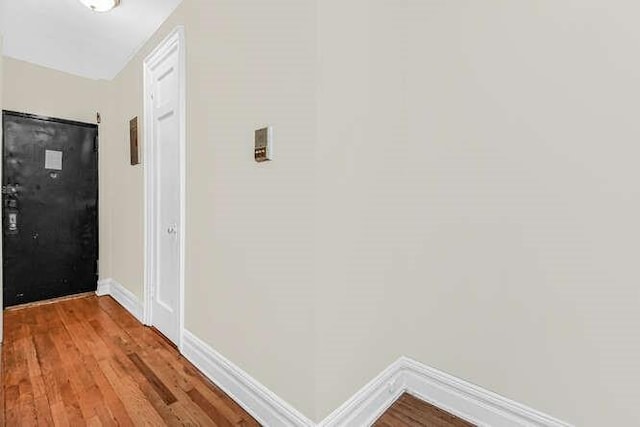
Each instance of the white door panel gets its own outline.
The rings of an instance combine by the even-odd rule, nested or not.
[[[182,272],[181,255],[182,224],[181,219],[182,187],[181,172],[183,151],[180,146],[183,133],[181,91],[180,47],[176,44],[166,49],[160,48],[158,57],[151,60],[151,65],[147,69],[147,101],[151,106],[145,110],[151,116],[146,123],[151,127],[148,141],[150,154],[149,175],[151,182],[147,182],[149,201],[151,211],[147,218],[149,230],[152,235],[149,253],[152,273],[149,279],[151,301],[150,306],[150,323],[177,345],[180,337],[181,283]]]

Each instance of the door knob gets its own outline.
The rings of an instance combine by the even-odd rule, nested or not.
[[[177,234],[177,226],[174,225],[169,227],[168,226],[167,233],[171,235],[172,234]]]

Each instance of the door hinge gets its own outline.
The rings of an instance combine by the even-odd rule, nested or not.
[[[97,134],[94,138],[94,151],[97,152],[98,152],[99,146],[98,140],[98,136]]]

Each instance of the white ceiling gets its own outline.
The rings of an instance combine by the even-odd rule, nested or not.
[[[120,6],[110,12],[104,13],[95,13],[84,6],[77,0],[0,0],[0,34],[4,35],[3,55],[62,71],[94,79],[110,79],[114,78],[178,5],[182,0],[122,0]]]

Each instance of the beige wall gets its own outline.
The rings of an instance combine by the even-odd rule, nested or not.
[[[417,333],[415,325],[430,325],[420,331],[431,339],[408,341],[406,353],[580,426],[640,425],[637,385],[640,381],[640,336],[640,271],[637,267],[640,254],[640,169],[634,159],[640,158],[640,130],[637,113],[640,105],[640,58],[636,53],[640,39],[639,4],[627,1],[574,0],[411,3],[409,43],[411,53],[408,70],[409,140],[412,146],[413,172],[402,181],[423,200],[405,224],[412,224],[411,243],[405,248],[407,255],[419,253],[420,276],[401,281],[405,290],[418,288],[417,297],[409,300],[407,325]]]
[[[92,123],[96,123],[96,112],[100,111],[103,99],[103,91],[107,82],[88,79],[72,75],[11,58],[4,57],[4,92],[5,102],[4,109],[21,112]]]
[[[189,121],[187,326],[316,421],[321,419],[402,353],[578,425],[634,421],[632,388],[639,378],[633,362],[640,354],[631,326],[638,322],[638,276],[631,257],[638,254],[636,182],[635,109],[638,62],[630,53],[638,34],[631,17],[637,15],[637,6],[622,1],[604,17],[597,1],[509,2],[327,1],[301,5],[279,2],[267,9],[276,16],[287,8],[286,26],[253,27],[265,10],[253,2],[186,2],[145,49],[145,53],[177,23],[187,26]],[[119,148],[114,153],[114,207],[126,203],[134,217],[114,209],[113,276],[142,295],[142,171],[126,166],[126,119],[140,112],[141,55],[117,78]],[[263,169],[250,162],[251,130],[268,121],[276,126],[278,159]],[[260,213],[277,226],[259,230],[252,221]],[[252,187],[261,182],[264,194]],[[314,42],[314,12],[318,25]],[[311,340],[314,351],[303,350]]]
[[[410,293],[401,290],[402,282],[418,274],[405,271],[414,261],[403,253],[408,242],[403,222],[420,202],[401,182],[412,170],[413,159],[407,139],[406,70],[405,2],[360,0],[349,1],[323,0],[318,2],[319,32],[318,144],[317,151],[317,189],[316,282],[316,420],[322,419],[404,353],[409,333],[404,327],[406,314],[402,306],[418,289],[411,289]],[[421,332],[415,339],[423,339]]]
[[[185,25],[187,49],[187,137],[186,327],[306,414],[313,414],[313,332],[312,285],[313,185],[316,107],[315,103],[316,13],[314,0],[236,1],[185,0],[160,30],[109,87],[111,97],[103,128],[107,146],[103,152],[108,162],[108,189],[112,222],[108,275],[143,297],[143,166],[130,167],[128,156],[128,120],[135,115],[142,117],[142,60],[177,25]],[[277,160],[260,166],[253,161],[253,131],[269,123],[275,127]]]
[[[586,0],[540,1],[362,1],[355,4],[324,0],[320,4],[319,176],[322,213],[328,221],[318,227],[318,263],[325,266],[316,278],[323,287],[318,301],[317,410],[320,419],[401,353],[580,426],[639,425],[637,408],[640,350],[640,274],[636,263],[640,254],[639,143],[640,56],[636,55],[640,34],[636,20],[640,7],[635,2]]]

